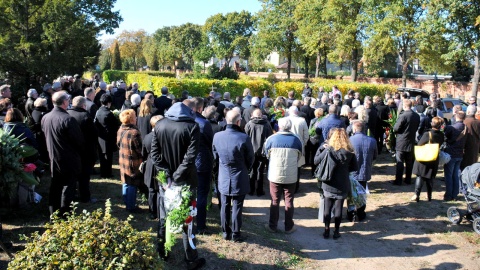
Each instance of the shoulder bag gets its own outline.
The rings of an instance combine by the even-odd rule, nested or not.
[[[427,162],[436,161],[438,157],[439,153],[439,144],[437,143],[431,143],[432,137],[432,135],[430,131],[429,134],[429,141],[427,144],[420,146],[415,146],[414,149],[415,159],[418,161],[423,162]]]
[[[336,161],[332,155],[332,151],[331,147],[327,147],[324,151],[327,151],[325,155],[320,162],[317,167],[314,173],[316,178],[319,182],[327,182],[331,180],[333,176],[333,172],[336,166]]]

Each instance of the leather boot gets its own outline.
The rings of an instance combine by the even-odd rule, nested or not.
[[[420,197],[421,190],[423,185],[423,181],[422,177],[418,176],[417,175],[415,182],[415,199],[414,199],[417,203],[419,201]],[[413,196],[412,199],[413,200]]]

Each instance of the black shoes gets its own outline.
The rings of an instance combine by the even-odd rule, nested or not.
[[[340,233],[338,231],[334,231],[333,238],[335,240],[336,240],[341,237]]]
[[[196,260],[192,261],[187,261],[187,269],[189,270],[193,270],[202,268],[205,265],[206,261],[204,258],[197,258]]]
[[[324,233],[323,234],[324,239],[328,239],[330,236],[330,229],[325,229]]]

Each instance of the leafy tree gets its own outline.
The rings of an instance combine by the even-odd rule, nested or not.
[[[121,56],[118,42],[116,41],[115,41],[113,46],[113,50],[111,64],[111,69],[116,70],[121,70],[122,67]]]
[[[208,18],[205,23],[204,30],[210,40],[212,48],[217,58],[224,59],[226,64],[228,65],[233,57],[237,54],[247,59],[250,55],[248,43],[249,37],[252,35],[254,28],[253,29],[254,20],[251,14],[247,11],[242,11],[240,12],[236,12],[228,13],[225,15],[219,13]]]
[[[137,70],[145,61],[143,54],[143,45],[147,35],[144,29],[134,31],[130,31],[124,30],[117,38],[119,45],[120,54],[123,58],[128,60],[134,70]]]
[[[108,48],[106,49],[101,50],[98,62],[100,69],[104,70],[111,69],[112,55],[112,54]]]
[[[444,37],[448,39],[449,43],[448,51],[444,51],[441,58],[449,63],[454,63],[458,60],[468,59],[472,59],[474,63],[474,73],[472,81],[472,96],[477,96],[478,89],[478,85],[480,78],[480,29],[478,25],[480,21],[480,1],[454,0],[431,0],[428,8],[430,21],[436,21],[435,27]]]
[[[287,59],[287,76],[290,80],[290,69],[291,67],[293,54],[298,45],[296,33],[298,28],[294,15],[295,9],[297,2],[293,0],[262,0],[262,9],[258,14],[257,28],[258,30],[258,38],[266,43],[271,48],[275,48],[281,54],[285,55]]]
[[[159,66],[158,59],[158,50],[157,45],[154,38],[152,36],[148,36],[144,44],[143,49],[143,54],[148,66],[149,66],[151,70],[158,70]]]
[[[370,67],[379,66],[384,60],[387,55],[391,53],[397,55],[402,69],[402,86],[406,86],[408,67],[417,56],[419,45],[419,35],[426,12],[423,0],[410,0],[406,1],[402,0],[383,1],[379,0],[366,0],[365,10],[366,14],[365,18],[367,26],[366,31],[368,38],[365,43],[364,52],[364,59]]]
[[[54,78],[62,74],[79,74],[96,63],[100,53],[100,48],[97,37],[102,30],[111,34],[122,20],[118,12],[111,11],[116,0],[95,1],[91,0],[37,0],[33,1],[21,0],[1,0],[0,5],[0,49],[1,53],[0,72],[8,72],[15,83],[20,83],[26,87],[33,83],[40,77]]]
[[[171,32],[177,27],[173,26],[171,27],[164,27],[156,30],[156,32],[152,35],[153,41],[155,44],[157,52],[157,59],[160,66],[164,69],[168,66],[174,66],[174,71],[176,68],[176,63],[181,57],[181,53],[178,48],[174,47],[171,42]]]
[[[170,36],[171,37],[170,42],[172,46],[177,48],[181,53],[183,57],[190,66],[193,67],[194,58],[194,54],[196,50],[200,47],[202,40],[202,27],[191,23],[187,23],[179,26],[173,29]]]
[[[194,51],[193,58],[195,62],[202,62],[203,64],[203,70],[205,73],[205,65],[212,57],[214,53],[212,49],[207,36],[203,33],[202,36],[202,41],[199,45],[197,49]]]
[[[261,69],[264,69],[266,66],[266,61],[265,61],[267,57],[271,51],[271,48],[269,48],[265,40],[260,39],[257,34],[253,34],[249,39],[251,54],[249,59],[249,63],[252,68],[257,72]]]

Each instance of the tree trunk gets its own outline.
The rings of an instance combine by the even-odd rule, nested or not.
[[[358,65],[358,48],[354,48],[352,51],[352,61],[351,74],[351,78],[352,82],[356,82],[357,81]]]
[[[477,53],[475,57],[474,74],[472,82],[472,90],[471,95],[475,97],[477,97],[478,87],[480,76],[480,64],[479,53],[477,50]]]
[[[290,77],[291,68],[292,52],[292,46],[290,45],[287,52],[287,78],[289,81]]]
[[[309,56],[305,56],[304,60],[305,66],[305,78],[307,78],[308,80],[309,76]]]
[[[315,78],[318,78],[319,76],[319,71],[321,59],[321,55],[320,51],[317,52],[316,65]]]
[[[328,74],[328,70],[327,66],[328,62],[327,54],[327,50],[324,50],[324,73],[326,77]]]
[[[408,63],[407,61],[403,61],[402,64],[402,87],[406,87],[407,79],[407,75]]]

